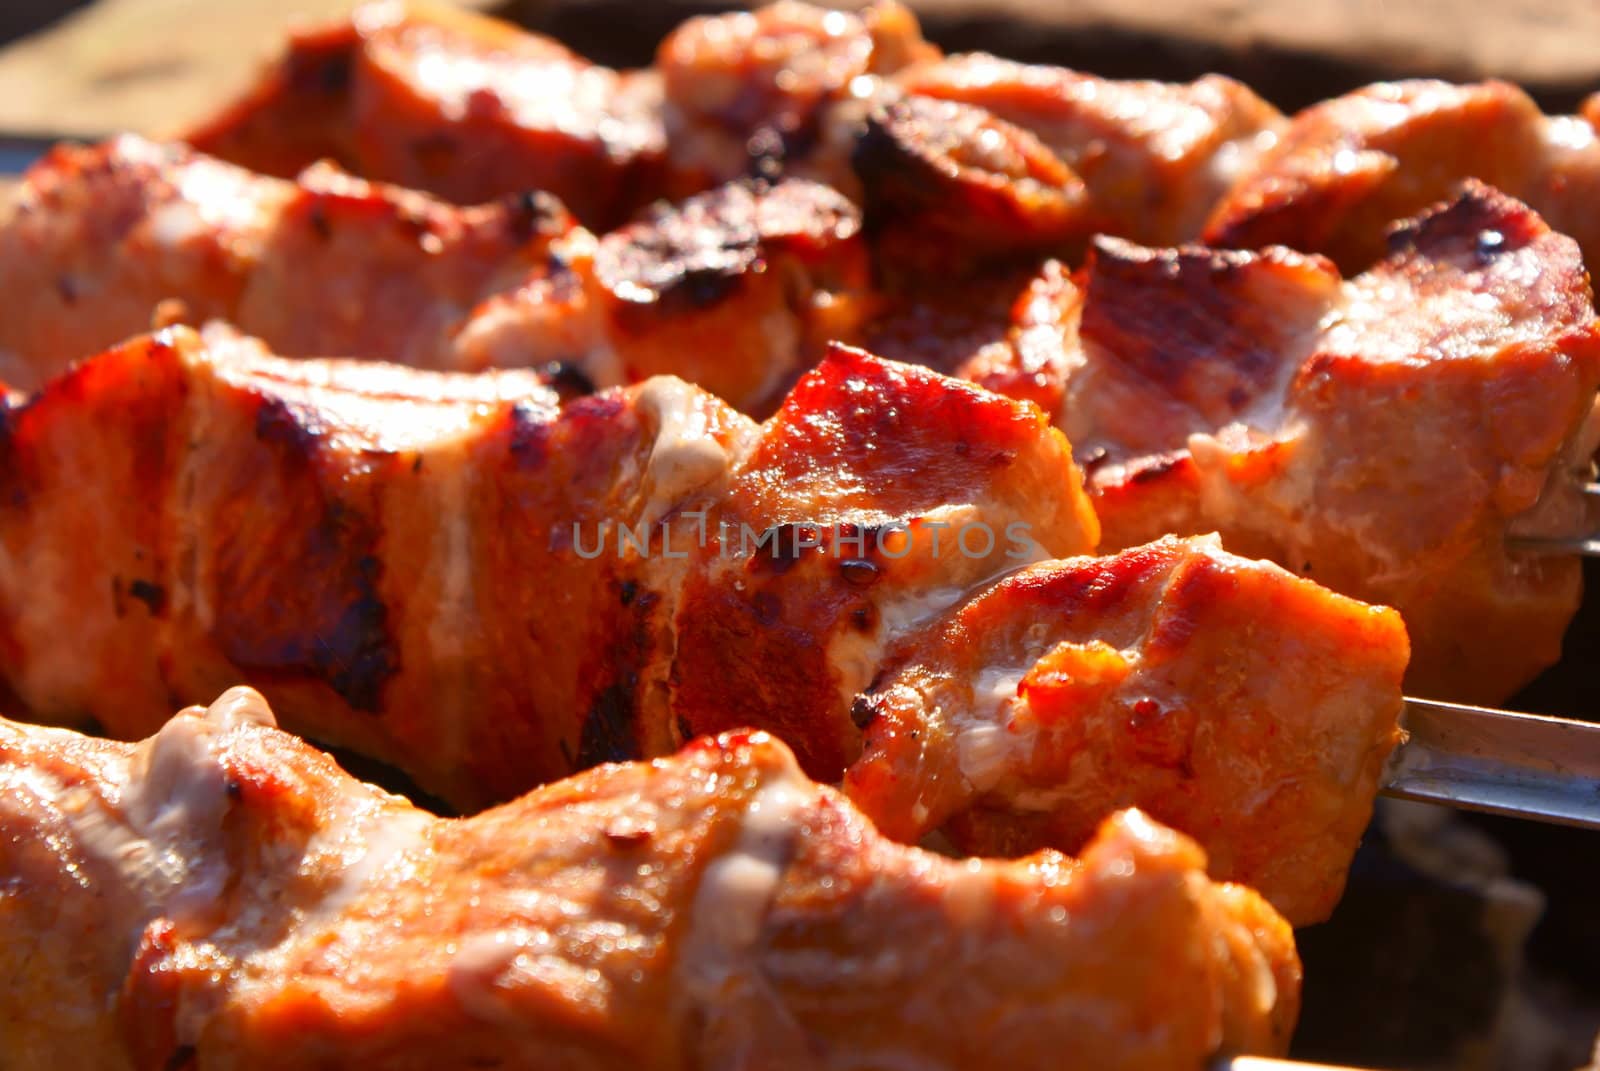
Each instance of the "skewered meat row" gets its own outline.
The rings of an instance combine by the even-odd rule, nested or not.
[[[259,694],[235,688],[209,707],[186,709],[136,746],[0,721],[0,890],[0,965],[8,980],[0,1028],[8,1068],[321,1067],[425,1068],[470,1065],[689,1068],[916,1066],[966,1068],[997,1059],[1019,1069],[1059,1067],[1063,1052],[1094,1068],[1201,1071],[1215,1052],[1282,1052],[1297,1012],[1300,970],[1288,924],[1246,887],[1209,883],[1196,845],[1133,810],[1108,818],[1076,861],[1048,851],[1013,862],[955,861],[887,841],[839,794],[806,780],[785,746],[763,733],[738,733],[697,741],[670,759],[600,767],[470,819],[440,820],[345,774],[324,754],[278,729]]]
[[[944,58],[921,35],[913,15],[898,4],[880,1],[855,14],[784,1],[753,12],[689,19],[662,42],[654,70],[620,74],[589,65],[552,42],[482,17],[386,2],[360,9],[347,23],[296,36],[254,92],[188,136],[196,148],[259,171],[289,177],[320,159],[331,158],[356,174],[474,203],[536,187],[560,196],[588,226],[612,227],[654,196],[677,198],[773,166],[856,194],[850,159],[866,118],[892,102],[978,116],[993,140],[1028,141],[1045,172],[1073,194],[1061,240],[1077,242],[1100,230],[1160,244],[1193,239],[1233,173],[1269,145],[1283,117],[1244,86],[1216,75],[1188,85],[1112,81],[1053,68],[1023,66],[980,54]],[[976,166],[991,167],[1006,154],[980,147]]]
[[[1384,254],[1380,225],[1413,214],[1446,195],[1464,179],[1476,178],[1530,203],[1556,230],[1576,238],[1589,264],[1600,263],[1600,132],[1600,95],[1588,100],[1579,116],[1545,116],[1521,88],[1499,81],[1456,85],[1427,79],[1373,85],[1305,109],[1293,118],[1274,147],[1243,165],[1231,190],[1215,206],[1205,229],[1205,241],[1251,248],[1274,243],[1328,255],[1349,272],[1364,268]]]
[[[1319,918],[1336,899],[1396,730],[1407,642],[1400,619],[1200,541],[1163,543],[1110,561],[1033,562],[1090,550],[1098,529],[1064,440],[1036,408],[921,370],[841,349],[804,378],[764,426],[680,381],[662,378],[558,405],[526,372],[442,375],[367,363],[284,361],[226,332],[176,329],[85,361],[7,413],[0,542],[0,670],[20,710],[137,739],[179,704],[245,680],[267,693],[288,729],[390,762],[457,806],[480,806],[601,761],[667,754],[696,736],[749,726],[775,732],[817,780],[838,781],[870,737],[917,731],[909,709],[880,722],[875,691],[925,688],[957,658],[992,668],[989,690],[927,711],[930,752],[885,751],[855,791],[865,809],[882,814],[912,785],[927,785],[927,826],[981,809],[1014,814],[1012,847],[1055,840],[1075,849],[1109,811],[1128,804],[1189,819],[1232,878],[1254,883],[1295,922]],[[1079,645],[1105,663],[1104,688],[1077,697],[1057,679]],[[963,721],[964,789],[933,748],[949,717]],[[1028,790],[1039,777],[1060,780],[1066,760],[1093,790],[1052,798]],[[1253,762],[1215,762],[1220,747]],[[1094,795],[1092,818],[1070,815]]]
[[[423,7],[375,3],[344,24],[298,35],[254,92],[191,135],[195,144],[226,159],[285,177],[327,157],[360,175],[403,183],[470,204],[536,186],[562,196],[589,225],[613,226],[656,195],[680,197],[769,165],[863,194],[849,161],[865,131],[868,153],[887,166],[915,171],[931,162],[918,151],[940,136],[896,137],[906,126],[985,129],[987,151],[933,154],[937,169],[969,166],[1023,179],[1049,204],[1024,227],[977,228],[930,210],[920,216],[982,248],[1006,240],[1069,249],[1096,231],[1159,246],[1194,240],[1249,249],[1275,244],[1330,255],[1347,273],[1362,270],[1384,255],[1382,228],[1450,195],[1463,179],[1476,178],[1528,202],[1590,257],[1600,256],[1600,232],[1591,207],[1600,196],[1600,103],[1589,101],[1578,116],[1544,116],[1522,89],[1499,81],[1457,85],[1427,80],[1377,84],[1309,108],[1287,121],[1246,87],[1215,75],[1187,85],[1107,80],[1059,68],[1020,64],[981,53],[941,57],[899,5],[880,2],[855,15],[785,1],[748,13],[690,19],[662,43],[654,71],[618,74],[586,63],[553,42],[484,18]]]
[[[13,386],[36,387],[69,363],[149,328],[152,318],[194,324],[224,319],[288,356],[341,356],[394,361],[424,368],[532,367],[546,370],[557,387],[617,386],[670,371],[754,411],[771,411],[801,372],[818,362],[828,340],[853,338],[874,304],[858,210],[833,190],[808,182],[722,187],[597,239],[545,196],[513,198],[465,209],[317,165],[292,182],[260,176],[186,149],[125,136],[92,148],[61,147],[31,170],[0,232],[0,285],[26,298],[0,324],[0,369]]]
[[[1496,703],[1558,658],[1562,634],[1582,595],[1577,562],[1511,552],[1507,538],[1583,530],[1581,488],[1597,432],[1591,410],[1600,372],[1600,343],[1578,249],[1519,203],[1476,185],[1400,228],[1384,261],[1346,281],[1324,261],[1280,249],[1231,254],[1198,246],[1159,250],[1098,238],[1078,274],[1051,261],[942,284],[876,289],[856,210],[830,189],[804,180],[721,187],[595,240],[580,228],[558,222],[527,247],[453,239],[433,254],[417,244],[394,206],[409,195],[369,187],[356,199],[253,177],[200,157],[128,140],[59,156],[32,175],[20,216],[0,233],[8,290],[38,298],[0,327],[0,343],[35,360],[16,377],[26,383],[55,370],[68,347],[118,337],[168,286],[195,305],[191,319],[226,315],[301,354],[338,349],[380,357],[385,347],[452,367],[555,362],[605,386],[675,372],[749,410],[768,411],[831,338],[860,338],[893,357],[916,360],[1046,408],[1081,451],[1109,549],[1139,545],[1166,533],[1221,532],[1229,548],[1268,558],[1346,593],[1401,609],[1415,644],[1409,687],[1422,694]],[[238,273],[218,300],[216,260],[248,243],[226,226],[199,228],[174,250],[156,240],[169,211],[213,219],[227,201],[206,193],[217,186],[255,191],[276,208],[248,214],[270,253],[230,258]],[[476,212],[479,234],[508,235],[507,206],[462,210],[429,201],[441,221]],[[466,313],[469,300],[426,301],[432,277],[448,292],[499,291]],[[71,319],[63,294],[123,294]],[[317,237],[318,217],[335,237]]]

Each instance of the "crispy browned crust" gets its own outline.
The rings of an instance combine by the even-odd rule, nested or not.
[[[1408,686],[1428,695],[1498,702],[1559,656],[1561,637],[1581,595],[1577,561],[1509,552],[1508,535],[1582,529],[1581,487],[1593,445],[1588,426],[1600,373],[1600,338],[1578,249],[1525,206],[1483,186],[1470,185],[1458,197],[1394,231],[1388,256],[1369,272],[1342,284],[1327,262],[1282,251],[1226,255],[1207,250],[1149,251],[1103,241],[1086,269],[1081,355],[1068,388],[1062,424],[1085,457],[1109,546],[1130,546],[1166,533],[1220,531],[1231,550],[1269,558],[1337,590],[1403,611],[1415,651]]]
[[[1600,224],[1592,207],[1600,197],[1600,144],[1590,123],[1574,117],[1546,118],[1522,89],[1497,81],[1461,85],[1425,80],[1375,84],[1309,108],[1295,116],[1277,144],[1244,169],[1237,183],[1216,206],[1205,229],[1205,241],[1249,249],[1275,244],[1328,254],[1349,273],[1369,267],[1386,253],[1383,232],[1389,222],[1417,214],[1453,191],[1464,179],[1475,178],[1528,202],[1557,230],[1576,239],[1588,259],[1600,256]]]
[[[757,415],[767,414],[802,372],[818,363],[830,342],[857,342],[860,321],[874,308],[867,248],[860,235],[860,211],[840,194],[817,183],[792,178],[775,184],[737,181],[671,206],[662,205],[639,221],[604,236],[593,258],[596,304],[622,382],[633,382],[658,373],[678,375]]]
[[[557,195],[589,226],[611,227],[663,192],[665,144],[657,81],[648,74],[621,73],[590,64],[555,42],[485,16],[425,3],[388,2],[365,5],[346,21],[295,34],[252,91],[186,135],[189,143],[210,154],[264,173],[288,178],[321,159],[333,159],[361,176],[424,190],[465,205],[538,189]]]
[[[688,19],[664,39],[655,57],[664,85],[663,121],[668,132],[673,191],[679,195],[755,172],[769,174],[775,169],[822,181],[851,193],[849,156],[863,99],[875,93],[878,79],[938,57],[938,49],[923,39],[915,15],[895,0],[875,0],[852,12],[784,0],[749,11]]]
[[[966,271],[986,260],[1003,258],[1014,263],[1032,254],[1076,251],[1096,225],[1083,182],[1034,135],[975,106],[910,95],[873,109],[851,156],[886,271],[923,278],[951,271]]]
[[[600,767],[470,819],[438,820],[347,776],[325,755],[274,727],[260,697],[241,689],[181,714],[137,747],[0,721],[0,877],[1,969],[0,1042],[14,1071],[76,1066],[119,1069],[333,1067],[412,1069],[465,1066],[692,1069],[872,1066],[1059,1068],[1062,1053],[1106,1071],[1201,1071],[1216,1051],[1281,1053],[1296,1015],[1301,974],[1288,925],[1249,889],[1209,883],[1196,845],[1132,810],[1107,820],[1077,861],[1046,851],[1015,862],[953,861],[888,841],[839,794],[805,780],[790,752],[767,734],[739,733],[698,741],[668,760]]]
[[[1197,238],[1208,214],[1232,181],[1237,170],[1248,165],[1282,125],[1282,115],[1242,84],[1214,74],[1188,84],[1108,80],[1062,68],[1026,65],[975,52],[912,67],[894,79],[900,92],[973,105],[1033,134],[1078,176],[1088,191],[1087,216],[1097,230],[1152,244],[1172,244]]]
[[[941,828],[963,852],[1014,855],[1048,845],[1072,852],[1092,835],[1106,805],[1142,807],[1207,844],[1215,876],[1256,887],[1296,925],[1320,921],[1333,909],[1371,810],[1384,760],[1396,742],[1408,643],[1399,615],[1339,596],[1269,564],[1228,555],[1212,541],[1168,539],[1110,557],[1050,563],[1013,574],[956,609],[905,645],[856,704],[866,749],[845,775],[845,791],[888,835],[911,842]]]
[[[1,535],[7,554],[0,653],[9,687],[40,718],[97,722],[121,737],[145,734],[171,706],[246,679],[266,690],[290,728],[386,759],[459,805],[482,804],[598,761],[662,753],[693,734],[737,724],[778,728],[817,776],[834,779],[859,744],[847,710],[884,640],[881,612],[928,589],[967,588],[1017,564],[1005,537],[981,556],[930,553],[921,535],[901,558],[872,562],[868,552],[807,550],[801,528],[849,532],[947,517],[1004,528],[1015,521],[1049,554],[1090,549],[1097,530],[1064,441],[1037,409],[926,372],[843,351],[803,380],[772,422],[759,427],[704,393],[672,380],[580,399],[562,406],[528,374],[428,375],[386,366],[270,359],[247,342],[179,331],[133,342],[80,365],[5,414]],[[838,662],[829,646],[841,633],[860,655]],[[648,556],[620,537],[622,525],[652,544]]]

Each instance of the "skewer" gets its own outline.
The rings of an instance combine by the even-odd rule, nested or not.
[[[1600,557],[1600,535],[1588,534],[1571,536],[1513,536],[1508,538],[1508,546],[1511,550],[1542,555],[1576,555],[1588,557]],[[1593,502],[1600,502],[1600,482],[1586,482],[1581,490],[1584,497]]]
[[[1443,803],[1453,807],[1600,830],[1600,725],[1543,716],[1408,698],[1401,723],[1409,737],[1391,756],[1381,791],[1388,796]]]
[[[1343,1065],[1332,1065],[1259,1057],[1242,1056],[1221,1059],[1213,1064],[1209,1071],[1362,1071],[1359,1069]]]

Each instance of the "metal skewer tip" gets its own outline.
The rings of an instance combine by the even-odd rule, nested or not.
[[[1454,807],[1600,830],[1600,725],[1543,716],[1408,698],[1401,723],[1409,738],[1391,755],[1382,790],[1386,795],[1446,804]]]

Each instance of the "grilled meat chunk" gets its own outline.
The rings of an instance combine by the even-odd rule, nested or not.
[[[890,836],[910,843],[939,828],[963,851],[1014,856],[1047,845],[1073,851],[1091,838],[1108,806],[1137,806],[1183,830],[1230,829],[1209,851],[1213,874],[1255,886],[1296,925],[1324,919],[1338,900],[1350,861],[1367,823],[1384,761],[1396,742],[1408,641],[1399,614],[1341,597],[1272,565],[1228,555],[1213,538],[1166,539],[1113,557],[1045,563],[1011,574],[951,611],[893,655],[856,708],[865,729],[865,751],[846,773],[844,791]]]
[[[1195,247],[1157,252],[1110,239],[1098,241],[1085,272],[1085,294],[1060,423],[1085,458],[1108,547],[1134,546],[1163,534],[1219,531],[1230,550],[1276,561],[1337,591],[1396,607],[1405,615],[1414,650],[1408,688],[1432,696],[1498,702],[1558,658],[1562,635],[1581,597],[1578,561],[1517,552],[1507,537],[1583,531],[1582,486],[1595,445],[1594,399],[1600,378],[1600,335],[1578,249],[1523,205],[1479,185],[1396,231],[1390,254],[1370,271],[1343,283],[1327,261],[1278,249],[1248,255]]]
[[[261,696],[242,687],[178,715],[137,746],[0,721],[0,919],[9,938],[0,945],[0,1035],[9,1068],[318,1067],[429,1068],[489,1062],[507,1068],[972,1067],[997,1059],[1015,1068],[1058,1068],[1064,1050],[1091,1067],[1132,1071],[1201,1071],[1215,1051],[1282,1052],[1297,1011],[1300,971],[1288,925],[1247,887],[1209,883],[1196,845],[1133,810],[1108,819],[1077,861],[1048,851],[1014,862],[954,861],[888,842],[840,795],[805,779],[786,747],[760,732],[699,740],[671,759],[601,767],[470,819],[436,819],[343,773],[327,756],[276,728]]]
[[[1237,173],[1273,143],[1283,123],[1282,115],[1242,84],[1220,76],[1208,76],[1188,85],[1108,80],[1061,68],[1026,65],[975,52],[911,67],[893,80],[898,92],[981,107],[999,119],[1030,132],[1080,178],[1088,192],[1085,233],[1095,230],[1153,244],[1171,244],[1196,239],[1217,200],[1228,190]]]
[[[591,64],[556,43],[503,22],[448,7],[388,0],[363,6],[342,23],[296,34],[253,91],[186,136],[200,150],[264,173],[288,177],[327,157],[360,176],[430,192],[464,205],[534,190],[552,192],[591,227],[613,227],[663,191],[665,154],[660,80],[650,72],[618,72]]]
[[[293,182],[263,177],[184,148],[125,136],[92,148],[59,147],[30,171],[0,231],[0,284],[15,300],[0,324],[0,372],[14,386],[35,387],[69,363],[150,328],[153,317],[198,324],[222,317],[267,340],[280,352],[297,357],[336,354],[439,368],[471,366],[480,360],[458,336],[481,300],[505,290],[558,286],[566,270],[563,259],[593,243],[555,200],[537,195],[461,209],[399,188],[370,184],[325,166],[312,168]],[[540,319],[527,310],[513,363],[532,364],[580,355],[588,340],[567,304],[548,296]]]
[[[602,760],[660,754],[701,733],[746,726],[778,730],[815,775],[832,781],[860,746],[849,703],[873,675],[876,649],[971,588],[1025,561],[1091,550],[1098,530],[1065,441],[1037,409],[928,372],[842,351],[802,380],[773,419],[759,426],[703,392],[668,377],[559,406],[528,374],[436,375],[374,364],[280,360],[227,333],[175,330],[89,359],[5,413],[0,503],[0,674],[27,709],[48,720],[93,719],[125,739],[148,734],[170,707],[245,680],[263,687],[289,728],[387,760],[454,804],[481,805]]]
[[[912,95],[877,108],[870,115],[853,155],[853,166],[862,179],[867,215],[873,220],[885,269],[899,274],[930,275],[970,266],[965,262],[999,258],[1020,260],[1031,251],[1079,250],[1093,227],[1087,191],[1079,177],[1031,134],[977,107]]]
[[[882,77],[938,56],[938,50],[923,40],[915,17],[895,0],[877,0],[857,12],[832,10],[792,0],[780,0],[757,10],[689,19],[665,38],[658,51],[656,64],[664,82],[664,117],[675,184],[681,191],[724,182],[773,165],[847,189],[852,126],[877,91]]]
[[[612,358],[621,366],[606,380],[629,383],[656,374],[677,374],[745,410],[764,415],[803,372],[818,363],[830,341],[855,341],[861,320],[872,311],[870,267],[856,207],[828,187],[797,179],[774,185],[733,183],[674,206],[663,206],[643,220],[605,236],[595,254],[593,268],[597,309]]]
[[[1386,254],[1382,228],[1390,221],[1411,216],[1448,195],[1466,178],[1479,179],[1529,203],[1559,232],[1575,237],[1590,264],[1600,257],[1600,140],[1591,117],[1545,117],[1522,89],[1497,81],[1464,85],[1420,80],[1377,84],[1313,106],[1295,116],[1276,146],[1242,166],[1238,182],[1215,207],[1204,234],[1209,243],[1246,248],[1275,244],[1330,255],[1346,272],[1362,271]]]

